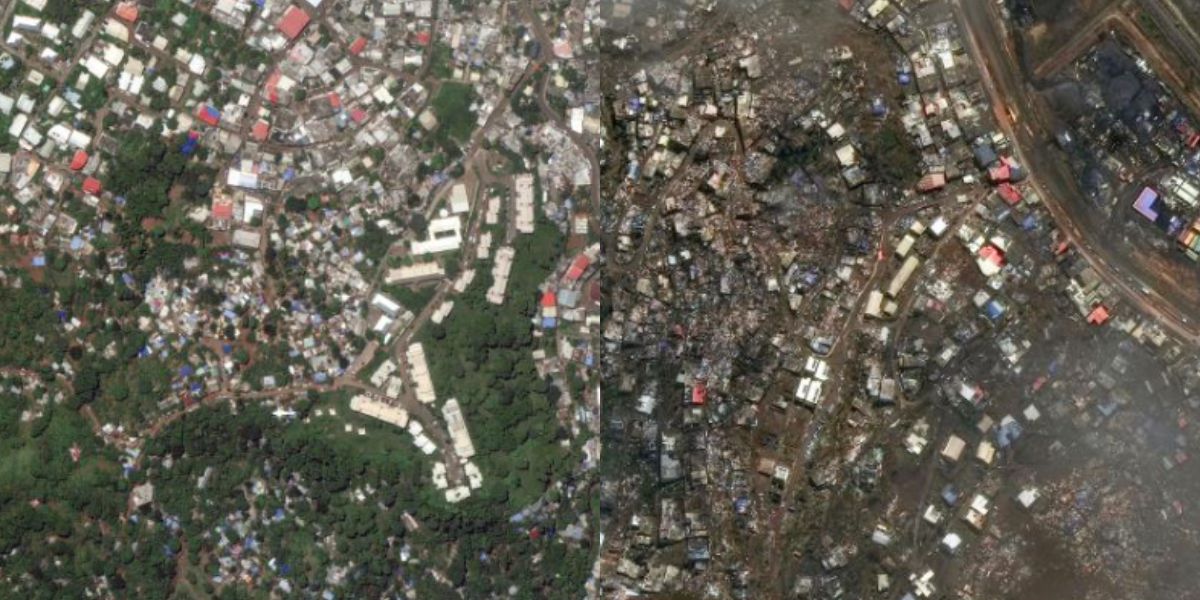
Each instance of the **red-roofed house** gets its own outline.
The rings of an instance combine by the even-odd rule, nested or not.
[[[218,230],[228,230],[232,224],[234,211],[233,201],[227,198],[223,197],[221,198],[214,198],[211,204],[211,227]]]
[[[572,46],[569,40],[559,38],[553,41],[552,47],[552,51],[555,57],[562,59],[569,59],[573,58],[573,51]]]
[[[917,190],[921,192],[930,192],[944,188],[946,184],[946,177],[944,173],[929,173],[922,177],[917,184]]]
[[[342,105],[339,93],[334,92],[330,92],[327,97],[330,105],[332,109],[336,110],[340,109]]]
[[[1005,262],[1005,257],[1003,251],[990,243],[980,249],[976,263],[982,274],[986,277],[991,277],[1001,272]]]
[[[288,9],[277,24],[278,30],[286,36],[289,40],[293,40],[300,35],[309,23],[310,17],[307,12],[292,4]]]
[[[990,263],[998,267],[1003,267],[1005,258],[1003,252],[992,244],[988,244],[979,250],[980,259]]]
[[[541,306],[544,308],[551,308],[556,306],[556,295],[554,291],[547,291],[543,293],[541,300]]]
[[[265,83],[265,89],[269,100],[274,103],[278,103],[279,98],[278,93],[278,84],[283,74],[277,69],[271,73]]]
[[[421,46],[425,46],[429,44],[431,40],[431,35],[429,31],[419,31],[415,36],[416,43]]]
[[[82,150],[78,150],[74,155],[70,164],[70,169],[73,170],[78,171],[82,169],[86,166],[88,160],[88,156],[86,152]]]
[[[1095,325],[1102,325],[1111,317],[1106,307],[1102,305],[1097,305],[1088,316],[1087,319],[1088,323]]]
[[[1011,177],[1011,173],[1009,165],[1004,162],[992,167],[988,170],[989,179],[993,182],[997,183],[1002,182],[1008,182]]]
[[[594,304],[598,304],[601,300],[602,296],[602,289],[598,280],[594,280],[586,287],[586,293],[588,301]]]
[[[261,142],[267,139],[270,129],[269,124],[265,121],[260,119],[252,126],[251,133],[253,138],[257,141]]]
[[[233,205],[232,201],[225,199],[214,199],[212,203],[212,208],[211,210],[213,219],[218,220],[230,220],[233,216]]]
[[[707,395],[707,389],[705,381],[697,381],[693,387],[691,397],[691,403],[694,405],[703,405],[706,403]]]
[[[357,55],[361,53],[365,48],[367,44],[366,38],[360,36],[354,40],[349,47],[349,52],[353,55]]]
[[[139,11],[137,6],[134,2],[128,1],[122,1],[117,6],[115,10],[115,15],[120,19],[133,24],[137,19],[139,15]]]
[[[357,108],[352,109],[350,115],[352,120],[356,123],[360,123],[366,120],[367,114],[364,110]]]
[[[210,126],[215,127],[219,125],[220,119],[220,113],[213,108],[207,105],[202,105],[198,107],[196,115],[200,121]]]
[[[585,254],[579,254],[572,262],[563,279],[569,283],[576,281],[580,278],[590,265],[591,259]]]
[[[997,188],[997,192],[1008,204],[1013,205],[1020,203],[1023,197],[1020,190],[1008,183],[1001,183]]]
[[[102,191],[102,186],[100,181],[92,177],[87,177],[82,184],[82,190],[86,193],[92,195],[97,195]]]

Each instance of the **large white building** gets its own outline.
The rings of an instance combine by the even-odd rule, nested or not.
[[[413,255],[430,254],[456,250],[462,245],[462,223],[459,216],[448,216],[431,220],[428,226],[426,239],[412,242],[411,250]]]
[[[513,261],[515,257],[515,248],[508,246],[504,246],[497,251],[492,271],[493,282],[486,294],[486,299],[493,304],[503,304]]]
[[[430,261],[426,262],[422,262],[390,269],[386,272],[384,282],[390,284],[397,284],[408,283],[416,281],[439,278],[444,276],[445,272],[443,268],[438,262]]]
[[[355,411],[398,427],[403,428],[407,426],[409,418],[408,413],[402,408],[390,405],[364,394],[359,394],[350,399],[350,408]]]
[[[519,233],[533,233],[535,225],[534,212],[534,180],[531,174],[526,173],[514,177],[515,191],[515,227]]]
[[[452,214],[458,215],[466,213],[470,210],[470,201],[466,186],[464,183],[457,183],[451,189],[449,199],[449,207]]]
[[[464,460],[475,456],[475,450],[467,428],[466,422],[460,406],[456,399],[452,398],[447,400],[442,410],[452,441],[455,452],[459,459]]]
[[[410,373],[413,380],[414,392],[419,401],[426,404],[434,402],[436,398],[435,390],[431,379],[422,344],[414,343],[407,348],[406,358],[410,368]]]

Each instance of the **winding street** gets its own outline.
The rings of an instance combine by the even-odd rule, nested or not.
[[[981,68],[981,82],[990,99],[1000,127],[1012,142],[1015,158],[1032,169],[1029,184],[1046,204],[1056,223],[1074,247],[1116,294],[1184,341],[1200,343],[1200,304],[1191,300],[1192,294],[1168,272],[1148,269],[1134,257],[1101,238],[1100,215],[1081,193],[1065,160],[1051,149],[1048,142],[1052,137],[1044,104],[1024,81],[1017,56],[1007,41],[1002,18],[994,12],[994,2],[986,0],[954,0],[955,13],[976,63]]]

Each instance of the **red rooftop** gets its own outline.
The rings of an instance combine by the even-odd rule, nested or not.
[[[294,39],[300,35],[309,23],[310,17],[305,11],[293,5],[289,7],[277,24],[277,28],[290,40]]]
[[[86,193],[92,195],[97,195],[102,191],[102,186],[100,181],[92,177],[87,177],[83,183],[82,190]]]

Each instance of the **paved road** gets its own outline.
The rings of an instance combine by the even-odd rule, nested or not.
[[[576,132],[568,126],[563,115],[551,107],[547,99],[547,87],[550,77],[542,77],[535,96],[542,113],[561,131],[567,136],[589,162],[591,184],[589,192],[591,205],[589,219],[589,227],[594,231],[600,231],[599,217],[601,206],[601,191],[600,187],[601,171],[599,156],[593,146],[584,135]],[[553,46],[553,42],[546,29],[532,2],[526,1],[521,4],[520,8],[523,18],[532,25],[532,29],[544,52],[550,52]],[[573,36],[572,44],[576,47],[581,46],[581,37]]]
[[[1171,50],[1188,62],[1191,69],[1194,73],[1200,73],[1200,33],[1179,8],[1173,0],[1141,0],[1140,5],[1171,43]],[[1193,78],[1188,82],[1194,82]]]
[[[786,415],[780,446],[789,449],[791,461],[786,463],[791,472],[779,495],[786,500],[773,510],[769,522],[782,523],[789,505],[797,495],[797,488],[808,485],[808,475],[822,436],[836,437],[854,411],[852,401],[857,395],[842,390],[847,371],[847,363],[854,359],[850,347],[855,334],[868,322],[864,316],[868,294],[882,287],[886,277],[894,274],[897,261],[893,256],[895,249],[890,242],[895,235],[895,225],[902,220],[934,207],[943,215],[952,215],[952,225],[947,232],[933,247],[921,266],[922,272],[935,263],[935,258],[950,241],[955,239],[953,234],[975,206],[956,207],[957,198],[946,194],[938,201],[928,201],[892,209],[882,215],[874,262],[840,329],[828,354],[824,359],[833,375],[825,384],[822,394],[824,400],[802,424],[799,417],[808,415],[807,409],[789,408]],[[778,529],[770,529],[765,536],[765,546],[773,551],[771,556],[763,561],[763,570],[775,582],[785,581],[781,571],[789,560],[783,549],[793,542]],[[913,293],[911,282],[902,302],[901,316],[890,325],[896,329],[893,340],[902,339],[899,334],[919,294]],[[894,360],[888,360],[888,376],[896,377]],[[782,589],[775,588],[776,593],[783,593]],[[786,462],[781,456],[779,463]],[[852,386],[858,383],[845,382]]]
[[[1034,70],[1034,75],[1040,80],[1058,71],[1073,62],[1095,44],[1097,39],[1114,26],[1112,22],[1116,15],[1124,6],[1124,2],[1115,2],[1098,11],[1087,22],[1076,29],[1067,42],[1063,43],[1053,54],[1038,64]]]
[[[1144,313],[1156,319],[1168,330],[1187,341],[1200,343],[1200,307],[1170,274],[1159,270],[1151,270],[1102,237],[1104,216],[1082,195],[1067,162],[1048,145],[1052,136],[1046,109],[1040,98],[1025,84],[1016,55],[1008,44],[1001,17],[993,12],[994,3],[987,0],[955,0],[955,12],[982,74],[982,82],[991,100],[1000,127],[1012,141],[1017,159],[1034,170],[1029,182],[1046,204],[1057,224],[1073,245],[1112,289]],[[1018,120],[1010,119],[1010,110]],[[1149,292],[1143,294],[1143,282]]]

